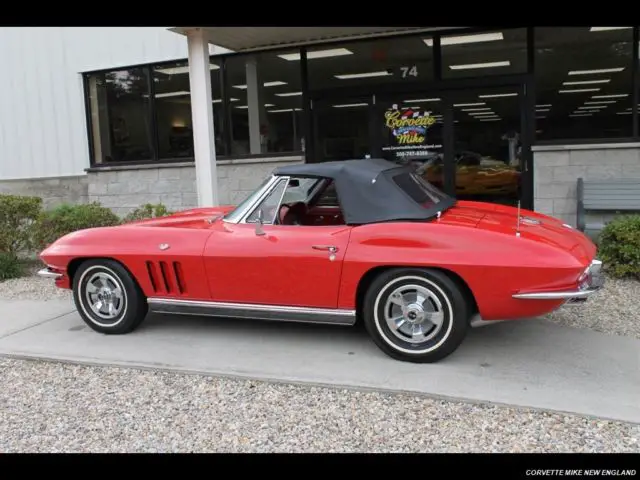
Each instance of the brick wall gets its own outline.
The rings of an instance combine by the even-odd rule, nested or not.
[[[44,206],[47,208],[63,203],[83,203],[88,201],[88,179],[85,174],[81,176],[73,176],[50,178],[24,179],[18,180],[6,180],[0,181],[0,194],[34,195],[43,198]]]
[[[534,146],[534,210],[560,218],[572,226],[576,225],[577,196],[576,195],[577,180],[580,176],[586,180],[595,180],[605,178],[640,178],[640,144],[604,145],[542,146]],[[588,222],[594,221],[601,222],[609,219],[614,215],[591,213],[586,217]]]
[[[119,215],[125,215],[134,208],[146,203],[162,203],[171,210],[180,210],[197,207],[195,168],[192,163],[157,166],[143,166],[136,168],[121,168],[115,167],[109,170],[89,171],[88,176],[88,196],[90,201],[97,201],[110,208]],[[299,163],[303,161],[302,157],[281,157],[273,158],[231,160],[219,161],[217,165],[219,196],[219,204],[237,204],[253,191],[272,170],[278,166],[291,163]]]
[[[194,163],[186,163],[159,166],[117,167],[91,171],[83,176],[39,179],[10,180],[0,181],[0,193],[41,196],[47,208],[62,203],[84,203],[90,201],[97,201],[110,208],[117,214],[123,216],[135,208],[146,203],[163,203],[172,211],[198,207]],[[277,157],[273,158],[230,160],[219,161],[217,165],[219,197],[220,204],[237,204],[253,191],[274,168],[281,165],[304,162],[302,157]]]

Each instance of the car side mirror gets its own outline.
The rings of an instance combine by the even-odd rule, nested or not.
[[[258,212],[258,216],[256,224],[255,233],[257,236],[261,236],[265,235],[265,232],[262,227],[263,223],[263,212],[261,208]]]

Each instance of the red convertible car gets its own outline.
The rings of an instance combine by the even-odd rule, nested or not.
[[[58,287],[72,290],[79,314],[92,329],[107,334],[123,334],[136,329],[150,312],[348,325],[361,321],[377,346],[392,358],[414,362],[435,362],[457,350],[470,327],[495,321],[542,316],[568,303],[579,303],[602,286],[601,263],[595,259],[596,247],[585,235],[554,218],[508,206],[454,200],[405,167],[379,159],[365,159],[278,167],[249,197],[236,207],[201,208],[121,226],[81,230],[62,237],[40,254],[47,267],[39,274],[54,278]]]

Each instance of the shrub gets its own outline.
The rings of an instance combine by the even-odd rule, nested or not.
[[[37,222],[34,237],[35,245],[40,249],[45,248],[59,238],[65,235],[76,231],[90,228],[112,226],[120,224],[120,218],[108,208],[101,206],[98,202],[93,203],[73,205],[64,204],[47,211],[42,212]]]
[[[0,281],[15,278],[22,276],[23,272],[23,266],[18,257],[11,253],[0,253]]]
[[[128,214],[122,221],[126,223],[159,217],[167,216],[173,214],[162,204],[146,204],[139,207]]]
[[[612,276],[620,278],[625,277],[632,277],[640,279],[640,215],[623,215],[616,218],[606,225],[601,232],[598,239],[599,249],[599,257],[603,261],[605,268]]]
[[[0,253],[7,253],[14,256],[29,250],[32,246],[32,237],[34,225],[42,210],[42,199],[37,197],[13,195],[0,195]]]

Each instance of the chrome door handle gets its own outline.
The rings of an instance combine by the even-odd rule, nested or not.
[[[331,253],[336,253],[338,250],[338,248],[334,246],[326,245],[313,245],[312,248],[316,250],[326,250],[330,252]]]

